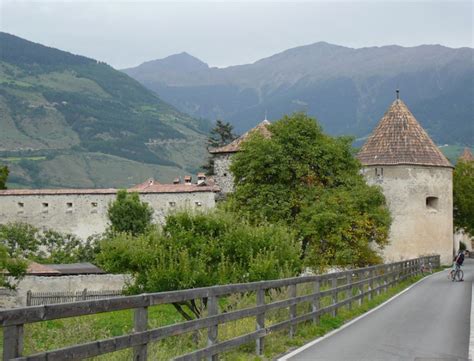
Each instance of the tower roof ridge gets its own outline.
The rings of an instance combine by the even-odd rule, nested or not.
[[[396,165],[401,164],[446,167],[452,167],[451,163],[446,158],[432,140],[410,111],[404,102],[397,97],[388,109],[358,154],[358,158],[363,165]]]

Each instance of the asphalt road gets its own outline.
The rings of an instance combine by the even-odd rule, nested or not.
[[[291,361],[304,360],[319,361],[406,361],[463,361],[468,359],[472,282],[474,275],[474,260],[467,259],[463,267],[465,282],[452,282],[447,279],[447,271],[436,274],[424,280],[396,299],[351,325],[296,355],[290,358]]]

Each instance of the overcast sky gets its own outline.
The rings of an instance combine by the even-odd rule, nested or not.
[[[394,2],[378,1],[298,1],[286,2],[264,1],[249,1],[233,2],[221,0],[212,2],[192,1],[92,1],[0,0],[0,29],[32,41],[104,61],[117,68],[131,67],[146,61],[185,51],[214,66],[226,66],[252,62],[289,48],[321,41],[352,47],[378,46],[392,44],[411,46],[423,44],[440,44],[452,47],[473,47],[473,1],[398,1]]]

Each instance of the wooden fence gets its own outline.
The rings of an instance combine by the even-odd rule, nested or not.
[[[353,302],[360,302],[384,291],[389,287],[407,278],[420,273],[422,264],[430,262],[434,269],[440,266],[440,256],[430,256],[389,264],[328,274],[239,284],[235,284],[114,298],[101,300],[86,301],[64,304],[37,306],[0,311],[0,323],[3,327],[3,352],[4,360],[70,360],[87,358],[133,347],[133,360],[140,361],[147,359],[148,344],[171,336],[175,336],[207,328],[207,346],[196,351],[178,357],[174,360],[198,360],[204,358],[217,361],[217,354],[251,342],[256,342],[256,354],[263,354],[265,336],[278,330],[289,329],[290,335],[294,335],[296,324],[307,321],[317,323],[321,315],[329,313],[335,316],[341,307],[351,307]],[[22,357],[24,324],[43,321],[121,310],[134,309],[134,331],[130,334],[73,346]],[[148,330],[148,306],[188,301],[194,299],[207,299],[207,315],[201,318]],[[219,341],[218,334],[219,325],[249,317],[255,317],[255,331],[224,341]],[[219,313],[218,301],[220,297],[251,292],[256,293],[256,306],[223,313]],[[289,309],[289,319],[266,326],[265,312],[284,308]],[[270,290],[288,287],[290,298],[265,303],[265,294]],[[297,296],[298,285],[309,285],[312,290],[310,294]],[[310,305],[308,312],[297,314],[297,305],[304,302]],[[324,297],[331,298],[332,304],[323,307],[320,301]]]
[[[79,301],[90,300],[95,300],[107,298],[117,297],[122,295],[122,290],[114,290],[92,291],[86,289],[86,288],[81,291],[61,291],[41,292],[37,292],[27,291],[26,302],[26,306],[32,306],[63,303]]]

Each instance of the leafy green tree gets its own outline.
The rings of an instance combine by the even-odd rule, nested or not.
[[[246,282],[277,278],[297,275],[301,270],[301,262],[299,257],[300,245],[295,236],[287,227],[267,224],[256,226],[240,220],[233,214],[216,211],[208,214],[178,213],[168,216],[166,225],[161,233],[155,229],[147,233],[135,237],[130,234],[117,234],[102,241],[98,260],[104,269],[113,272],[130,272],[134,277],[134,282],[129,289],[131,293],[154,292],[175,290],[240,282]],[[205,304],[201,304],[195,300],[174,305],[186,319],[200,316]]]
[[[26,273],[27,267],[27,263],[23,260],[19,258],[10,256],[6,247],[0,244],[0,270],[3,270],[0,273],[0,287],[5,287],[11,289],[15,289],[18,281],[22,279]]]
[[[379,188],[368,186],[360,172],[360,163],[352,156],[351,139],[346,137],[334,138],[324,134],[317,121],[303,113],[296,113],[291,116],[286,116],[268,127],[273,136],[268,139],[257,133],[251,135],[233,159],[231,167],[235,181],[235,192],[229,200],[229,207],[237,212],[258,222],[264,220],[275,223],[283,222],[297,231],[302,240],[302,252],[309,265],[323,267],[329,265],[363,265],[380,261],[374,245],[380,248],[387,244],[390,216],[385,203],[385,199]]]
[[[223,146],[233,141],[237,136],[233,131],[233,127],[230,123],[217,120],[215,127],[211,129],[207,142],[209,148],[215,148]],[[214,163],[212,155],[208,158],[208,162],[202,167],[205,171],[208,176],[214,175]]]
[[[12,222],[4,225],[0,225],[0,245],[4,246],[9,256],[13,258],[18,257],[28,258],[32,256],[35,256],[39,249],[41,243],[39,239],[39,230],[35,227],[29,224],[20,222]]]
[[[110,204],[108,208],[107,215],[111,223],[110,230],[119,233],[124,232],[136,235],[144,233],[151,225],[153,211],[149,205],[145,202],[141,202],[139,198],[139,194],[135,192],[130,193],[125,190],[119,190],[115,201]]]
[[[474,236],[474,161],[470,161],[460,160],[456,166],[453,175],[453,192],[454,214],[454,225],[457,230],[462,230],[472,236]]]
[[[7,166],[2,166],[4,167],[0,167],[0,190],[3,189],[7,189],[6,184],[9,173],[9,170]]]

